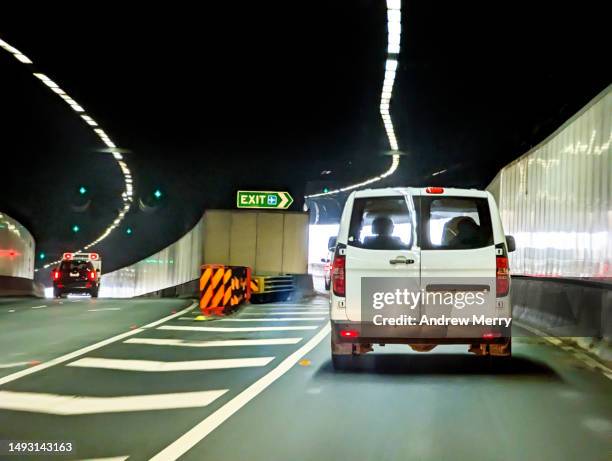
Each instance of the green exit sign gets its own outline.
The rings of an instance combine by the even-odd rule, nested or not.
[[[288,192],[280,191],[237,191],[237,208],[254,209],[288,209],[293,202],[293,199]]]

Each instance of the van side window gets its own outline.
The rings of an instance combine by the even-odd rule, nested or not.
[[[487,199],[483,198],[463,197],[421,197],[421,206],[423,242],[423,249],[472,249],[485,247],[493,244],[493,236],[490,213]]]
[[[412,245],[412,237],[413,233],[411,216],[404,197],[399,196],[356,198],[354,201],[349,232],[348,245],[361,248],[375,250],[395,250],[410,249]]]

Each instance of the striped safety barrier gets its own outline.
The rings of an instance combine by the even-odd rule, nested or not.
[[[252,294],[250,300],[252,303],[263,303],[285,301],[291,298],[292,294],[296,291],[296,287],[295,278],[291,275],[259,276],[253,275],[250,282]]]
[[[207,264],[202,266],[199,286],[200,290],[200,299],[199,303],[200,309],[204,315],[223,315],[230,312],[235,309],[241,304],[249,300],[251,296],[251,268],[242,266],[229,266],[213,264]]]

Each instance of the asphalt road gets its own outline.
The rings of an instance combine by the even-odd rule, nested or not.
[[[0,344],[3,364],[26,362],[22,365],[0,369],[0,440],[70,440],[77,452],[59,459],[243,460],[441,460],[445,459],[526,460],[608,460],[612,451],[612,379],[586,362],[573,349],[558,347],[540,338],[515,338],[512,361],[501,364],[467,354],[462,346],[439,347],[428,353],[416,353],[403,346],[387,346],[363,357],[363,365],[350,371],[334,372],[330,362],[326,298],[303,303],[246,307],[234,318],[217,321],[193,321],[193,312],[183,312],[188,302],[177,300],[118,300],[8,301],[0,302]],[[108,339],[101,347],[95,343]]]

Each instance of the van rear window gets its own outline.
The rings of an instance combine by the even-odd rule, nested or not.
[[[412,238],[413,232],[411,216],[405,198],[401,196],[358,198],[354,201],[349,232],[348,245],[365,249],[380,250],[394,250],[409,249],[412,245]]]
[[[472,249],[485,247],[493,244],[493,236],[491,220],[487,198],[461,197],[421,197],[420,203],[421,215],[421,248],[426,249],[443,249],[447,250],[458,249]]]
[[[72,272],[86,270],[94,270],[93,266],[91,262],[84,260],[72,260],[70,261],[63,261],[60,266],[60,271],[65,272]]]

